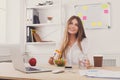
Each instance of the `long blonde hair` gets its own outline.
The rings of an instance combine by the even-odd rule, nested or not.
[[[78,45],[81,51],[82,51],[81,42],[85,37],[86,39],[86,37],[83,26],[81,19],[77,16],[71,16],[67,22],[67,25],[65,29],[63,40],[60,50],[62,54],[61,58],[63,55],[66,59],[66,53],[68,48],[68,44],[70,40],[70,38],[68,32],[68,27],[72,20],[75,19],[77,20],[78,24],[78,31],[76,35],[76,40],[77,38]]]

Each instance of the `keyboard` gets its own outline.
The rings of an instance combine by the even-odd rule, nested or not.
[[[39,71],[39,69],[34,68],[30,67],[26,67],[26,70],[29,71]]]

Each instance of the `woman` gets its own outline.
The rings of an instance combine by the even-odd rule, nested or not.
[[[54,59],[57,59],[61,57],[65,59],[66,59],[67,64],[71,65],[78,64],[78,58],[81,54],[85,54],[87,53],[86,46],[86,41],[87,41],[83,26],[81,19],[77,16],[71,16],[69,20],[67,22],[67,27],[66,27],[64,35],[62,44],[60,48],[60,52],[63,54],[59,55],[61,54],[56,54],[54,57]],[[85,64],[86,67],[89,67],[90,65],[90,63],[88,59],[86,59]],[[53,63],[51,58],[49,61],[50,65],[51,64]]]

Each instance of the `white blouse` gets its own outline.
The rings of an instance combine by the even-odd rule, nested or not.
[[[77,43],[77,41],[70,47],[68,49],[66,55],[66,61],[67,65],[74,65],[78,64],[78,61],[79,57],[83,55],[83,54],[88,55],[88,42],[87,38],[84,38],[81,43],[82,49],[84,51],[81,51]],[[55,55],[54,59],[57,59],[58,55]],[[90,56],[87,56],[89,60],[91,60],[91,58]],[[91,62],[92,61],[90,61],[90,62]],[[90,59],[89,59],[89,58],[90,58]]]
[[[82,49],[84,51],[81,51],[77,43],[77,41],[71,46],[73,47],[69,47],[67,52],[66,59],[67,65],[71,65],[78,64],[78,60],[80,55],[88,53],[87,52],[86,48],[87,50],[87,39],[83,39],[81,43]]]

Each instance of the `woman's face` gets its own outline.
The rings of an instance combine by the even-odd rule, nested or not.
[[[68,26],[68,32],[69,34],[73,34],[73,35],[77,34],[78,30],[78,21],[75,19],[73,19]]]

